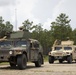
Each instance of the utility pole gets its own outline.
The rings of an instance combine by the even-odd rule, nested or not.
[[[17,9],[15,9],[15,29],[17,32]]]

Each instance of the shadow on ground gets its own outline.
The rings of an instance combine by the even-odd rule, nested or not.
[[[76,64],[76,62],[73,61],[72,63],[67,63],[69,62],[65,61],[62,63],[58,63],[60,62],[56,61],[53,63],[50,64]]]
[[[3,67],[3,64],[0,68],[0,70],[19,70],[18,66],[14,67],[10,67],[9,65],[4,65]],[[27,68],[23,70],[25,70],[33,68],[40,68],[44,66],[38,67],[37,67],[30,65],[29,67],[27,64]]]

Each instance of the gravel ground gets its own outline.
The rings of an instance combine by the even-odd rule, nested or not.
[[[33,63],[28,63],[27,68],[24,70],[18,70],[18,68],[12,68],[8,65],[0,65],[0,75],[76,75],[76,63],[69,64],[66,62],[62,63],[64,64],[59,64],[59,62],[55,62],[54,64],[50,64],[47,62],[45,62],[43,66],[42,64],[42,67],[39,68],[35,67]]]

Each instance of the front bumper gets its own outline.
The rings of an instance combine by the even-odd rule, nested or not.
[[[11,56],[15,56],[22,53],[22,52],[17,51],[13,50],[0,50],[0,62],[9,61],[9,59]]]
[[[55,60],[60,60],[58,59],[67,60],[67,58],[70,54],[71,53],[67,54],[66,52],[56,52],[52,53],[49,53],[49,56],[54,57]]]
[[[0,50],[0,60],[1,62],[5,61],[9,61],[10,56],[14,55],[10,53],[13,53],[13,51],[7,50]]]
[[[67,56],[54,56],[54,59],[56,60],[63,59],[61,60],[66,60],[67,58]]]

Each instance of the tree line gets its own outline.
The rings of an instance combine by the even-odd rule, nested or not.
[[[63,40],[67,40],[67,36],[68,37],[75,42],[76,45],[76,28],[73,30],[70,25],[70,23],[71,19],[69,19],[69,15],[68,17],[65,13],[60,13],[62,14],[59,14],[55,20],[56,21],[51,22],[50,25],[50,30],[44,29],[41,27],[44,26],[40,23],[35,25],[34,26],[33,21],[29,21],[29,19],[28,19],[23,22],[21,27],[23,27],[23,28],[31,33],[31,38],[39,40],[41,44],[42,45],[44,50],[44,54],[48,54],[48,53],[50,50],[53,44],[56,39]],[[6,35],[7,36],[9,37],[10,33],[14,32],[13,31],[13,25],[8,21],[7,20],[4,24],[4,21],[2,17],[0,17],[0,38],[1,38]]]

